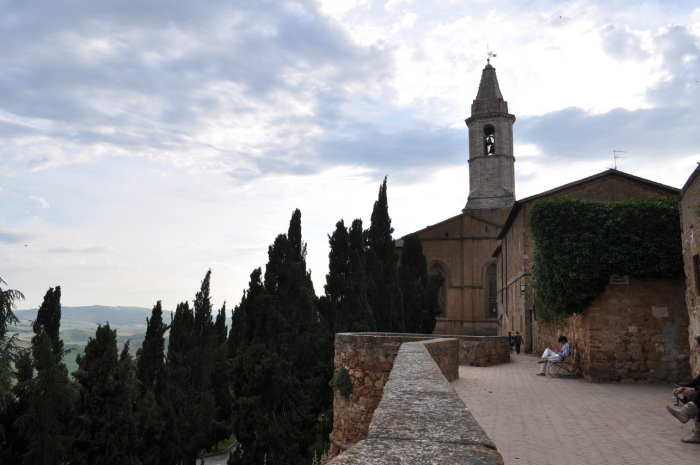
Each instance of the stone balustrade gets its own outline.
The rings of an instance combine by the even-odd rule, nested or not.
[[[364,418],[371,418],[367,437],[354,445],[349,443],[343,444],[345,452],[332,460],[329,464],[455,464],[503,464],[503,460],[493,443],[478,424],[449,383],[448,378],[457,379],[459,343],[456,339],[441,339],[404,343],[398,342],[404,335],[373,335],[343,334],[336,337],[336,366],[351,353],[358,354],[349,366],[354,384],[353,393],[344,406],[338,405],[342,398],[336,390],[335,396],[334,447],[338,453],[336,429],[350,426],[351,417],[342,418],[351,404],[364,407]],[[378,407],[370,412],[367,407],[374,401],[367,402],[355,393],[370,385],[376,388],[381,385]],[[361,366],[374,366],[374,376],[356,376]],[[401,347],[396,353],[390,351],[396,343]],[[382,374],[388,375],[386,382],[382,381]]]

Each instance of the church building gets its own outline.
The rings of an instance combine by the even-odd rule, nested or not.
[[[498,244],[498,235],[515,201],[514,182],[513,127],[516,117],[508,112],[508,106],[500,91],[495,69],[489,62],[483,71],[476,99],[472,102],[471,115],[466,121],[469,133],[469,191],[468,200],[461,214],[416,232],[422,242],[430,273],[440,272],[445,278],[445,283],[439,295],[442,312],[437,321],[435,334],[496,335],[498,316],[496,259],[491,256]],[[401,249],[403,241],[399,238],[396,245]]]

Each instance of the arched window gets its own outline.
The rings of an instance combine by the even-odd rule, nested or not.
[[[488,301],[487,318],[497,318],[498,314],[497,305],[497,271],[496,264],[491,264],[487,269],[486,273],[488,282]]]
[[[437,295],[438,303],[440,307],[441,311],[438,317],[442,318],[446,318],[446,289],[447,279],[446,274],[442,266],[436,264],[432,267],[430,271],[431,275],[434,274],[441,274],[445,278],[441,286],[438,291]]]
[[[493,125],[488,124],[483,128],[484,136],[484,153],[487,157],[495,154],[495,129]]]

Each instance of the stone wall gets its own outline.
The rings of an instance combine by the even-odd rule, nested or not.
[[[683,188],[679,202],[679,207],[681,224],[682,246],[686,284],[686,292],[685,297],[687,309],[689,316],[689,327],[688,344],[692,349],[695,336],[700,336],[700,275],[700,266],[694,266],[694,259],[700,264],[700,218],[697,213],[700,206],[700,165],[691,175]],[[697,354],[693,352],[690,366],[693,376],[700,374],[700,360],[698,360]]]
[[[436,335],[401,334],[393,333],[346,333],[335,335],[335,373],[341,367],[346,367],[353,382],[353,391],[348,398],[343,397],[338,391],[334,389],[334,415],[331,453],[334,455],[367,437],[373,414],[382,397],[383,391],[402,343],[420,341],[430,341],[428,346],[433,357],[445,377],[451,381],[458,378],[458,364],[465,364],[480,366],[488,366],[509,361],[510,354],[506,337],[490,337],[458,336],[448,339],[442,339]]]
[[[623,383],[678,382],[689,377],[688,359],[690,354],[688,343],[688,317],[683,296],[685,287],[682,279],[661,279],[645,278],[637,279],[630,277],[629,284],[608,285],[604,294],[593,302],[582,314],[573,316],[567,319],[564,327],[540,324],[540,346],[558,349],[557,337],[563,333],[578,349],[578,360],[583,376],[590,381],[619,381]]]
[[[442,340],[426,342],[409,342],[402,345],[394,361],[394,367],[384,389],[384,395],[373,416],[367,437],[341,455],[330,461],[330,465],[379,463],[394,464],[415,464],[440,463],[457,465],[466,464],[503,464],[503,460],[493,444],[468,410],[434,361],[429,349],[440,353],[450,348],[456,349],[456,340]]]
[[[507,336],[480,337],[476,336],[455,336],[459,341],[459,365],[482,366],[488,366],[510,362],[510,350]]]

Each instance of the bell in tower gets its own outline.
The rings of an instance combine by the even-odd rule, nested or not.
[[[515,202],[514,186],[513,125],[516,119],[514,115],[508,113],[507,102],[505,102],[500,91],[494,67],[488,62],[482,73],[477,96],[472,105],[470,117],[465,120],[469,131],[469,197],[464,210],[510,208]]]

